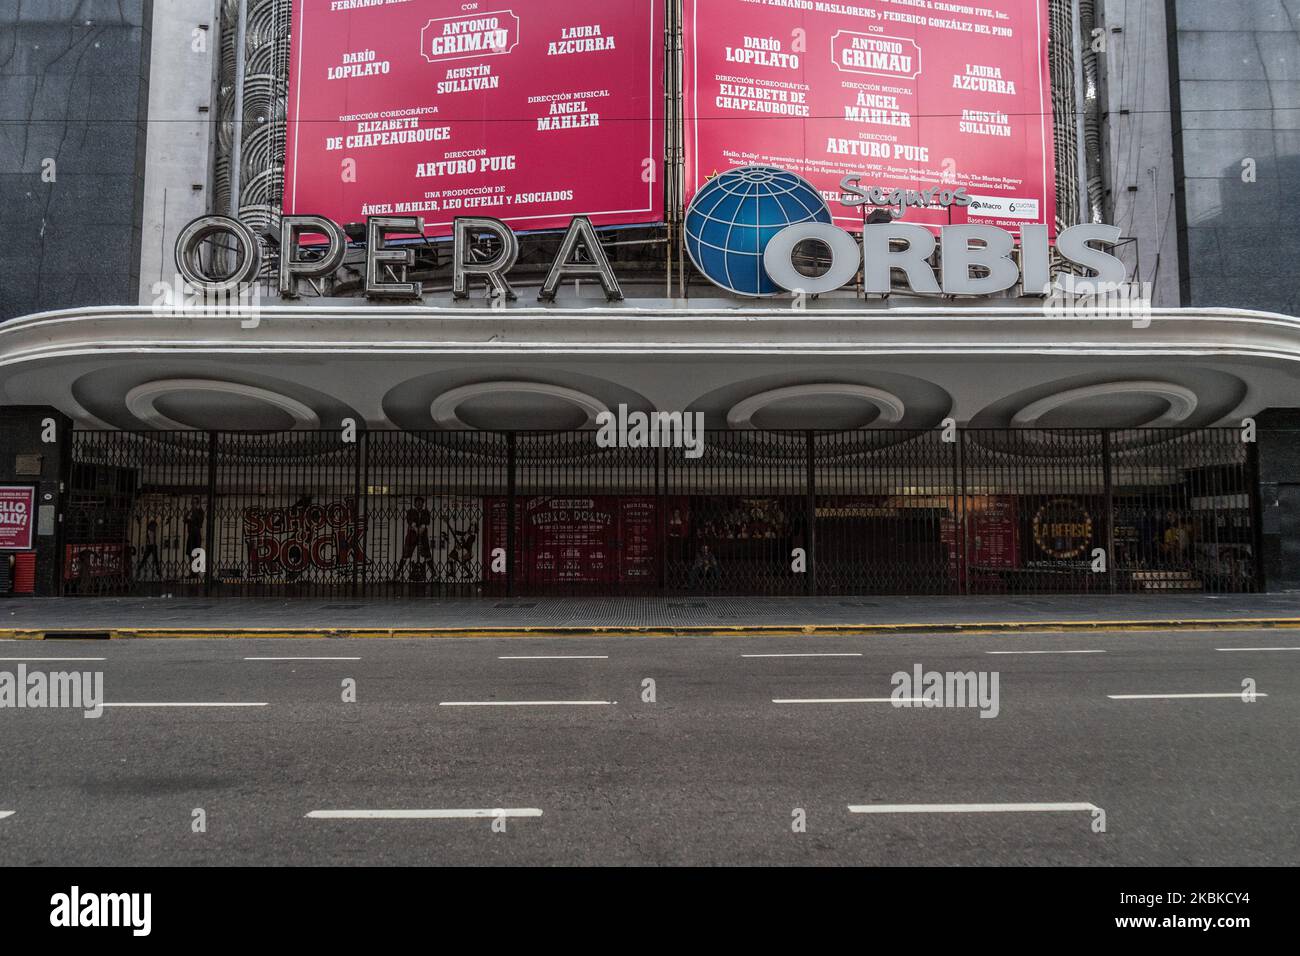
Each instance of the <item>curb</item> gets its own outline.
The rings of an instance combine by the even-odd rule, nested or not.
[[[1078,620],[990,622],[891,623],[839,625],[704,625],[487,627],[459,628],[377,627],[347,628],[329,627],[139,628],[129,627],[0,629],[0,640],[241,638],[278,639],[390,638],[401,639],[442,638],[646,637],[739,636],[799,637],[806,636],[842,636],[868,634],[927,634],[1202,630],[1300,628],[1300,617],[1278,618],[1232,618],[1148,620]]]

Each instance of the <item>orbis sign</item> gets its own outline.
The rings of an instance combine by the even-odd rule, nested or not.
[[[1020,286],[1026,296],[1049,296],[1055,288],[1078,292],[1080,287],[1052,277],[1048,226],[1028,223],[1019,229],[1019,253],[1015,235],[999,227],[975,224],[950,225],[937,229],[900,221],[864,224],[861,239],[832,223],[831,212],[818,192],[802,177],[774,167],[742,167],[712,178],[695,196],[684,219],[684,240],[693,264],[716,285],[737,295],[761,297],[788,293],[829,293],[855,280],[860,268],[866,294],[890,294],[896,271],[916,294],[989,296]],[[261,243],[251,229],[237,219],[207,215],[188,224],[177,239],[175,261],[184,279],[203,293],[223,294],[254,283],[261,270]],[[506,277],[519,257],[518,238],[502,221],[487,217],[459,217],[453,222],[452,289],[455,298],[467,298],[471,279],[482,279],[497,299],[517,298]],[[328,277],[343,264],[348,240],[339,225],[320,215],[286,215],[280,220],[278,285],[281,296],[296,297],[298,280]],[[367,216],[363,290],[369,298],[420,299],[423,285],[403,275],[416,262],[413,245],[392,246],[390,237],[423,233],[420,216]],[[565,278],[596,278],[610,301],[623,298],[618,282],[590,221],[581,215],[571,221],[537,296],[551,301]],[[1059,256],[1084,271],[1083,290],[1115,288],[1127,281],[1126,265],[1094,244],[1113,246],[1121,237],[1118,227],[1090,223],[1064,229],[1056,239]],[[960,189],[905,192],[863,188],[850,176],[843,182],[845,205],[967,204],[970,198]],[[203,242],[223,232],[234,240],[237,250],[234,267],[226,277],[205,273],[201,255]],[[796,247],[809,240],[829,249],[830,266],[821,275],[806,276],[796,268]],[[498,239],[497,254],[484,259],[470,254],[473,237],[485,235]],[[300,246],[304,234],[324,235],[324,245]],[[940,266],[931,265],[937,250]]]
[[[1021,285],[1026,295],[1050,295],[1053,289],[1048,226],[1028,223],[1020,228],[1020,260],[1015,259],[1016,236],[998,227],[970,223],[939,227],[937,238],[932,228],[899,221],[864,224],[861,241],[833,223],[831,211],[814,187],[800,176],[775,167],[741,167],[712,178],[694,197],[685,217],[686,249],[697,268],[718,286],[744,296],[770,296],[785,292],[828,293],[854,280],[861,267],[866,294],[888,294],[892,289],[892,272],[897,269],[915,294],[994,295]],[[1084,282],[1103,288],[1124,283],[1128,273],[1122,261],[1092,245],[1117,243],[1121,230],[1109,225],[1091,224],[1065,228],[1057,238],[1056,249],[1064,259],[1092,273]],[[858,177],[846,177],[841,185],[846,205],[908,206],[925,204],[970,205],[964,190],[902,191],[860,187]],[[829,250],[831,266],[819,276],[806,276],[794,265],[794,249],[805,240],[821,243]],[[930,263],[937,248],[941,257],[938,271]]]

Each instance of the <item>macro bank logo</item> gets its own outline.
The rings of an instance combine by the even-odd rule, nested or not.
[[[802,177],[777,167],[747,166],[725,172],[708,181],[696,194],[687,211],[684,225],[687,251],[696,267],[715,284],[738,295],[767,296],[785,292],[767,273],[763,259],[769,240],[787,226],[809,222],[832,224],[831,211],[816,189]]]

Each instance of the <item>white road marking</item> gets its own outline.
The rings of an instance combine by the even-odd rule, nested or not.
[[[790,658],[813,657],[859,657],[864,656],[860,653],[843,653],[811,652],[809,653],[776,653],[754,654],[742,654],[741,658]]]
[[[7,657],[0,658],[0,662],[38,662],[42,661],[65,662],[102,662],[107,659],[103,657],[14,657],[12,658]]]
[[[1187,693],[1153,694],[1107,695],[1109,699],[1118,700],[1164,699],[1186,699],[1243,698],[1247,693],[1243,691],[1224,693]],[[1270,695],[1260,692],[1251,692],[1248,696],[1257,697],[1266,697]]]
[[[498,660],[585,660],[608,659],[608,655],[515,655],[511,656],[499,656]]]
[[[249,661],[359,661],[362,657],[317,657],[303,656],[301,657],[246,657],[242,660]]]
[[[16,811],[9,810],[0,811],[0,820],[14,815]]]
[[[986,651],[985,654],[998,655],[1045,655],[1068,654],[1093,654],[1106,653],[1106,650],[1096,649],[1073,649],[1071,650],[1002,650]]]
[[[441,701],[438,706],[476,707],[499,706],[586,706],[611,705],[617,702],[601,700],[533,700],[529,701]]]
[[[773,704],[829,704],[852,703],[889,703],[893,702],[904,703],[923,703],[925,698],[903,698],[881,697],[879,698],[826,698],[804,699],[772,699]]]
[[[213,708],[230,707],[262,707],[267,706],[267,702],[106,702],[101,706],[108,707],[141,708],[159,707],[163,708],[188,707]]]
[[[848,805],[849,812],[863,814],[930,813],[987,813],[1010,812],[1071,812],[1094,811],[1100,809],[1092,803],[1021,803],[941,804]]]
[[[1300,648],[1213,648],[1217,650],[1300,650]]]
[[[305,816],[312,819],[462,819],[508,817],[518,818],[542,816],[543,810],[535,808],[465,808],[463,809],[366,809],[344,810],[319,810],[308,812]]]

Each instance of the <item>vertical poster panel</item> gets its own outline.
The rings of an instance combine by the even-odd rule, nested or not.
[[[685,189],[687,201],[709,177],[743,165],[775,165],[808,178],[828,202],[837,226],[860,230],[868,208],[841,206],[839,183],[844,176],[861,176],[861,186],[911,190],[966,188],[971,205],[907,209],[906,221],[935,226],[972,222],[1016,230],[1025,224],[1045,223],[1054,234],[1055,176],[1048,47],[1047,0],[1015,0],[979,5],[920,0],[684,0]]]
[[[518,497],[516,504],[516,581],[525,584],[590,584],[609,583],[656,584],[658,576],[659,545],[657,501],[654,496],[538,496]],[[506,548],[508,503],[503,496],[488,496],[483,500],[484,534],[482,552],[485,581],[505,583],[505,572],[491,570],[492,550]]]
[[[616,545],[618,561],[618,581],[626,583],[652,585],[657,583],[659,543],[657,501],[653,496],[618,497],[618,531]]]
[[[285,212],[324,215],[342,224],[381,214],[424,216],[427,236],[448,236],[453,217],[483,215],[501,219],[517,231],[564,228],[575,215],[588,215],[596,225],[662,222],[664,0],[626,0],[597,5],[585,0],[428,0],[381,3],[370,0],[293,0],[284,202]]]
[[[482,500],[478,496],[411,493],[389,499],[384,507],[373,509],[372,513],[384,515],[385,527],[371,528],[369,547],[386,572],[391,570],[393,580],[408,583],[466,584],[481,582],[484,568],[480,561],[483,532]]]
[[[584,497],[552,496],[535,496],[522,499],[522,524],[524,536],[523,580],[535,582],[573,583],[599,583],[618,581],[618,567],[613,540],[617,530],[616,500],[608,496]]]
[[[30,550],[33,545],[33,533],[36,507],[35,502],[35,488],[31,486],[4,485],[0,487],[0,550]]]

